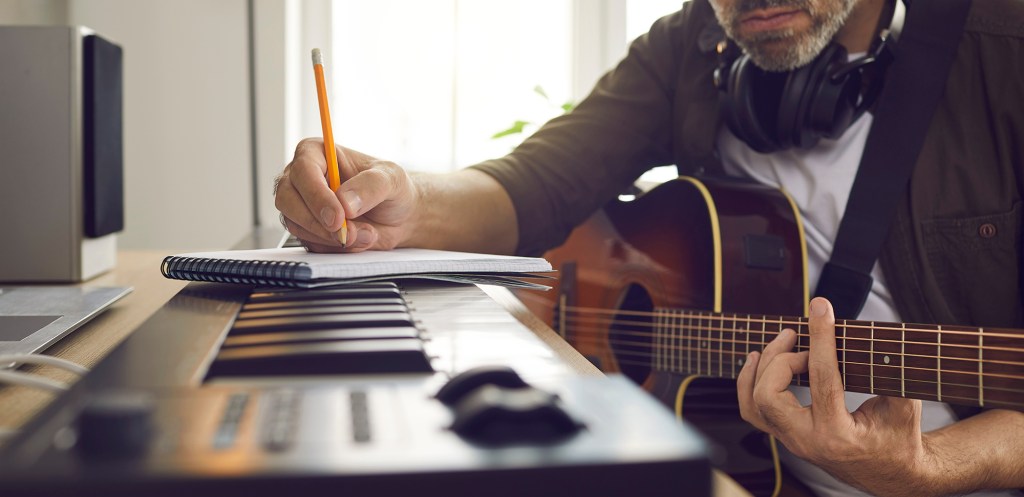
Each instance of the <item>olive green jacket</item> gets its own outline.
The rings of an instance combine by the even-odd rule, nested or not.
[[[1022,327],[1021,254],[1021,193],[1024,189],[1024,0],[975,0],[946,86],[946,95],[936,111],[912,177],[879,260],[901,317],[907,322],[1010,327]],[[592,93],[569,114],[553,120],[505,157],[474,166],[496,178],[507,189],[516,207],[520,239],[518,253],[536,255],[561,243],[572,229],[653,166],[674,164],[686,175],[723,173],[716,151],[716,137],[723,124],[718,112],[718,92],[711,80],[718,61],[714,46],[724,37],[707,0],[692,0],[679,12],[661,19],[631,45],[628,55],[599,81]]]

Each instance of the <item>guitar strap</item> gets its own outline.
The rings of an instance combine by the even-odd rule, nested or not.
[[[873,121],[829,262],[824,266],[815,294],[828,298],[833,305],[837,319],[854,319],[859,315],[873,284],[871,273],[894,218],[897,204],[903,197],[934,112],[945,91],[946,81],[961,38],[971,0],[918,0],[908,5],[906,23],[894,49],[895,58],[888,69]]]

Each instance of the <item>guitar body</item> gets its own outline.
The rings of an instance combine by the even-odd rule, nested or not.
[[[778,494],[780,473],[774,441],[741,420],[733,381],[743,359],[728,366],[703,359],[703,342],[687,344],[688,355],[672,358],[674,368],[658,367],[666,360],[653,353],[652,341],[658,339],[651,331],[659,309],[691,309],[740,314],[804,315],[808,297],[802,229],[794,204],[779,190],[749,183],[682,178],[663,184],[630,202],[613,201],[574,231],[564,245],[544,255],[562,275],[555,291],[521,295],[525,303],[602,370],[626,374],[702,431],[724,450],[716,464],[756,496]],[[723,326],[708,325],[708,338],[722,339]],[[603,309],[605,314],[583,315],[586,309]]]

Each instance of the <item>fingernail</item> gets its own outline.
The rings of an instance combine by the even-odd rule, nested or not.
[[[347,191],[342,194],[342,198],[351,210],[352,212],[348,213],[353,217],[357,217],[360,211],[361,207],[361,199],[358,194],[352,191]]]
[[[323,223],[328,229],[333,223],[335,218],[335,214],[332,208],[327,207],[322,208],[320,215]]]
[[[355,241],[356,246],[362,248],[371,246],[375,240],[375,235],[372,229],[366,229],[360,231],[359,239]]]
[[[827,305],[823,302],[817,299],[815,299],[810,302],[810,315],[813,317],[821,317],[826,313],[827,309]]]

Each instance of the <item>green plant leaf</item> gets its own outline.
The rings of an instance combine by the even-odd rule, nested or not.
[[[538,85],[534,87],[533,91],[537,94],[544,98],[546,100],[550,101],[549,97],[543,88],[539,85]]]
[[[492,135],[491,139],[497,139],[502,137],[511,135],[516,134],[523,133],[525,126],[532,124],[528,121],[517,120],[508,128]]]
[[[574,102],[570,101],[569,101],[562,104],[561,107],[562,110],[567,113],[571,111],[572,111],[575,106]]]

